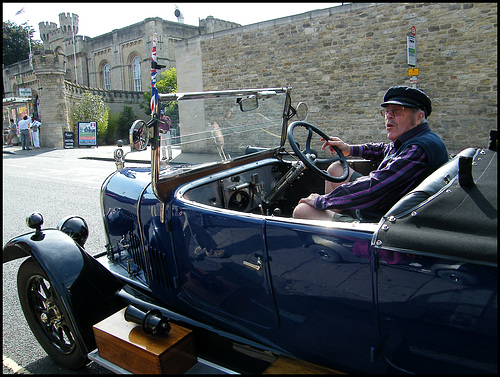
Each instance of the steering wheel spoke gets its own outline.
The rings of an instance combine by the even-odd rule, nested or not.
[[[299,159],[311,170],[325,179],[332,182],[341,182],[347,179],[349,173],[349,169],[347,161],[344,155],[337,147],[333,147],[338,157],[330,159],[318,159],[318,153],[311,148],[312,137],[314,132],[325,140],[329,139],[328,135],[318,128],[308,123],[301,121],[297,121],[289,125],[287,132],[288,139],[291,147]],[[343,168],[343,173],[340,177],[335,177],[329,174],[327,171],[320,169],[319,164],[330,163],[339,160]],[[302,152],[299,148],[299,144],[294,137],[293,132],[296,127],[303,127],[308,131],[306,141],[305,149]]]

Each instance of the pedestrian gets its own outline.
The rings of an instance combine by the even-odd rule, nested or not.
[[[160,117],[159,128],[161,129],[158,131],[166,136],[161,136],[160,143],[162,146],[162,158],[163,160],[167,159],[167,150],[168,152],[168,161],[172,160],[171,134],[170,125],[171,127],[171,120],[168,116],[167,117],[162,109],[160,113]]]
[[[439,136],[430,130],[427,119],[432,110],[430,98],[421,90],[404,86],[393,86],[387,91],[383,100],[381,114],[384,118],[387,135],[392,143],[370,143],[359,145],[350,145],[335,136],[324,142],[323,149],[329,148],[332,155],[334,145],[346,156],[360,157],[371,160],[382,160],[378,168],[366,177],[350,168],[349,174],[345,181],[339,183],[325,182],[325,195],[314,193],[300,200],[292,215],[296,218],[342,221],[346,222],[361,221],[378,221],[400,198],[413,189],[429,175],[449,159],[449,155],[443,142]],[[330,165],[327,172],[333,176],[341,176],[343,169],[338,161]]]
[[[12,144],[12,140],[17,134],[17,125],[14,121],[14,119],[10,119],[10,123],[11,123],[8,130],[9,130],[7,137],[7,146],[13,145]]]
[[[18,122],[18,127],[20,135],[20,139],[22,147],[22,150],[32,150],[29,146],[30,140],[30,133],[29,129],[30,125],[30,120],[29,120],[27,115],[24,115],[23,119]]]
[[[39,142],[39,138],[41,123],[36,119],[34,119],[31,124],[30,129],[33,146],[36,150],[40,148]]]

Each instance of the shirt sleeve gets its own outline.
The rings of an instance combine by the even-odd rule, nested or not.
[[[345,183],[338,187],[330,193],[318,197],[315,202],[315,208],[320,209],[327,209],[331,208],[340,209],[373,209],[382,208],[390,203],[394,203],[396,198],[400,198],[415,186],[425,172],[428,163],[426,154],[421,146],[415,145],[410,145],[393,158],[389,159],[381,164],[378,169],[372,172],[367,176],[363,176],[352,182]],[[379,155],[372,149],[368,148],[368,150],[352,150],[356,155],[365,157]],[[364,149],[365,145],[359,148]]]
[[[385,157],[385,152],[389,145],[384,143],[366,143],[368,144],[356,145],[351,145],[351,157],[361,157],[365,159],[372,160],[381,160]]]

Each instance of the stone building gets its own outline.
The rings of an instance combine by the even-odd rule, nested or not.
[[[293,86],[292,97],[295,104],[303,100],[309,107],[309,122],[319,127],[332,136],[338,136],[350,143],[373,141],[388,142],[382,120],[378,112],[385,92],[391,85],[411,85],[407,55],[407,38],[414,26],[416,30],[417,67],[420,71],[415,85],[426,92],[432,99],[433,111],[429,118],[430,127],[441,136],[452,153],[470,146],[487,146],[490,129],[497,129],[497,66],[498,52],[496,3],[392,3],[353,3],[305,13],[182,40],[176,43],[176,56],[179,92],[257,87]],[[234,150],[243,147],[234,144]],[[226,145],[230,153],[232,146]],[[198,149],[203,146],[191,145]]]
[[[3,68],[4,97],[19,97],[19,89],[31,89],[32,105],[29,112],[42,117],[41,145],[47,147],[62,147],[63,132],[73,129],[70,121],[72,109],[86,91],[102,96],[105,102],[112,112],[120,113],[124,106],[130,106],[137,116],[144,118],[144,109],[140,107],[144,102],[143,93],[150,90],[150,65],[153,34],[157,33],[157,49],[158,63],[169,68],[176,67],[175,54],[175,41],[229,28],[240,27],[235,23],[216,19],[210,16],[200,22],[198,27],[178,22],[167,21],[160,18],[148,18],[141,22],[92,38],[78,35],[79,19],[77,14],[61,13],[59,17],[59,26],[52,22],[39,22],[40,35],[44,45],[44,51],[38,51],[33,54],[32,62],[25,60]],[[4,112],[4,123],[8,122],[9,115]]]
[[[157,47],[158,63],[166,66],[166,70],[176,66],[174,45],[175,41],[242,25],[216,19],[210,16],[206,19],[200,21],[200,27],[177,22],[167,21],[160,18],[148,18],[141,22],[92,38],[78,35],[78,14],[62,13],[59,16],[60,27],[54,23],[44,22],[39,23],[40,34],[45,49],[64,56],[66,74],[65,80],[84,86],[109,90],[138,91],[146,91],[150,85],[150,66],[152,39],[154,33],[158,35]]]

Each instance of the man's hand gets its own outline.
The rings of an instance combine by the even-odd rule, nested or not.
[[[326,142],[322,145],[322,150],[329,149],[329,152],[332,156],[336,153],[334,149],[333,150],[333,146],[337,147],[343,154],[345,156],[349,156],[351,151],[351,149],[350,145],[342,141],[340,138],[336,137],[329,137],[331,138],[327,141],[323,139],[321,140]]]
[[[307,198],[303,198],[299,200],[299,204],[302,203],[308,204],[310,206],[314,208],[314,204],[317,197],[318,198],[320,195],[316,193],[311,193]]]

